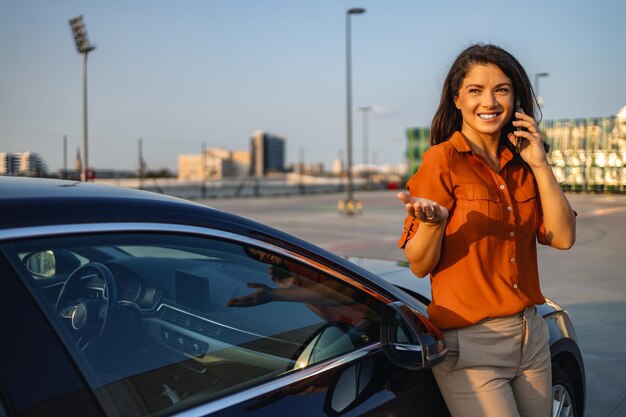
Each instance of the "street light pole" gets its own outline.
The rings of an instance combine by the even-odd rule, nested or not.
[[[536,73],[534,79],[534,84],[535,92],[537,99],[537,103],[539,107],[543,107],[543,100],[539,92],[539,79],[543,77],[548,77],[550,73],[544,72],[540,73]]]
[[[201,151],[202,152],[201,157],[201,198],[206,198],[207,192],[207,183],[206,185],[207,177],[207,158],[206,143],[203,141]]]
[[[87,61],[88,53],[95,50],[95,46],[90,44],[85,27],[82,14],[70,19],[69,22],[73,33],[76,46],[78,52],[83,55],[83,140],[83,151],[84,155],[83,160],[83,165],[81,175],[81,179],[84,181],[89,181],[93,176],[91,170],[89,169],[88,150],[88,137],[87,86]]]
[[[139,184],[138,189],[143,190],[144,172],[144,165],[143,152],[142,139],[138,139],[138,152],[139,174]]]
[[[68,175],[67,164],[67,135],[64,135],[63,140],[63,172],[62,177],[63,179],[67,179]]]
[[[368,124],[369,119],[368,115],[372,108],[371,106],[363,106],[358,108],[362,112],[363,116],[363,159],[364,171],[367,183],[366,188],[369,189],[370,187],[369,157]]]
[[[362,8],[352,8],[346,11],[346,87],[347,133],[347,199],[342,206],[340,201],[340,208],[342,208],[345,214],[352,215],[356,212],[356,203],[353,197],[352,159],[352,96],[351,63],[351,15],[356,14],[363,14],[366,10]]]

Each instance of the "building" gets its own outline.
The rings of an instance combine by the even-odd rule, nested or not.
[[[202,178],[202,154],[182,154],[178,156],[178,169],[177,167],[178,175],[178,179],[188,181],[200,181]]]
[[[626,105],[616,116],[597,118],[588,118],[553,120],[542,121],[540,127],[544,141],[549,146],[548,157],[556,178],[564,190],[626,192]],[[430,128],[407,128],[407,144],[408,176],[412,175],[420,165],[423,153],[430,145]]]
[[[407,149],[406,153],[408,162],[408,172],[409,176],[415,172],[421,163],[423,154],[430,145],[430,128],[423,127],[419,128],[410,128],[406,129],[407,141]]]
[[[626,191],[626,106],[616,116],[600,118],[589,118],[554,120],[545,121],[541,125],[542,134],[545,142],[551,147],[548,154],[555,176],[564,189],[576,191],[600,191],[621,192]]]
[[[249,174],[251,165],[251,155],[250,151],[238,151],[233,151],[231,156],[232,158],[234,172],[233,170],[234,177],[243,177]]]
[[[231,158],[232,152],[226,149],[219,148],[205,150],[205,159],[204,163],[205,165],[204,178],[209,180],[220,179],[232,176],[231,171],[232,171],[231,164],[232,166]]]
[[[250,153],[247,151],[232,151],[220,148],[208,149],[206,152],[206,179],[213,179],[232,178],[245,176],[249,172],[250,162]]]
[[[0,152],[0,175],[31,176],[46,176],[48,170],[45,161],[38,154],[31,152],[20,152],[14,153]]]
[[[225,178],[234,178],[246,176],[250,170],[250,153],[247,151],[232,151],[222,148],[213,148],[205,150],[205,154],[193,154],[179,155],[178,160],[178,179],[191,181],[212,180],[217,180]]]
[[[319,162],[314,163],[300,162],[299,163],[290,165],[289,170],[294,173],[310,175],[317,176],[322,176],[325,172],[323,163]]]
[[[82,160],[81,155],[80,148],[77,148],[76,157],[75,156],[74,167],[75,171],[79,173],[82,173]]]
[[[344,170],[344,161],[341,159],[334,159],[332,165],[332,172],[333,174],[338,176],[343,174]]]
[[[280,136],[264,132],[259,130],[255,132],[251,140],[251,175],[255,177],[264,177],[270,174],[277,173],[283,173],[286,171],[285,166],[285,139]]]
[[[0,152],[0,175],[7,175],[10,170],[10,166],[9,153],[4,152]]]

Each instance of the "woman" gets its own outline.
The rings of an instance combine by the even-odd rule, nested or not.
[[[430,149],[424,153],[422,165],[406,185],[410,194],[401,193],[397,196],[404,202],[408,215],[399,245],[404,250],[412,271],[421,278],[430,273],[432,285],[432,302],[428,309],[430,318],[444,333],[449,352],[445,361],[432,369],[452,416],[510,416],[549,417],[551,402],[551,371],[548,327],[534,306],[546,302],[539,288],[536,241],[560,249],[569,249],[575,241],[575,215],[551,171],[534,114],[535,99],[526,71],[511,54],[494,45],[473,45],[462,52],[455,60],[445,80],[440,103],[432,123]]]

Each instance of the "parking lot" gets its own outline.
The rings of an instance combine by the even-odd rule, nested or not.
[[[553,299],[566,308],[573,319],[585,361],[587,374],[587,417],[626,417],[626,252],[623,245],[626,240],[626,195],[580,194],[568,194],[569,200],[578,214],[576,244],[570,251],[560,251],[545,247],[539,247],[539,267],[544,295]],[[356,193],[356,199],[363,203],[363,213],[352,216],[339,215],[337,211],[338,200],[346,198],[344,194],[325,194],[272,198],[217,199],[201,201],[208,205],[253,219],[283,230],[344,256],[356,256],[397,260],[404,260],[403,253],[395,246],[402,227],[404,210],[393,190]]]

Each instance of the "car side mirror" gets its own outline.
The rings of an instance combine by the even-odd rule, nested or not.
[[[77,255],[67,250],[46,250],[28,254],[22,261],[28,271],[39,277],[48,278],[57,275],[68,274],[81,265],[81,262]]]
[[[381,341],[383,350],[390,361],[400,367],[413,370],[431,367],[442,361],[447,353],[447,349],[444,342],[443,334],[424,316],[402,302],[396,302],[385,305],[381,323]]]

